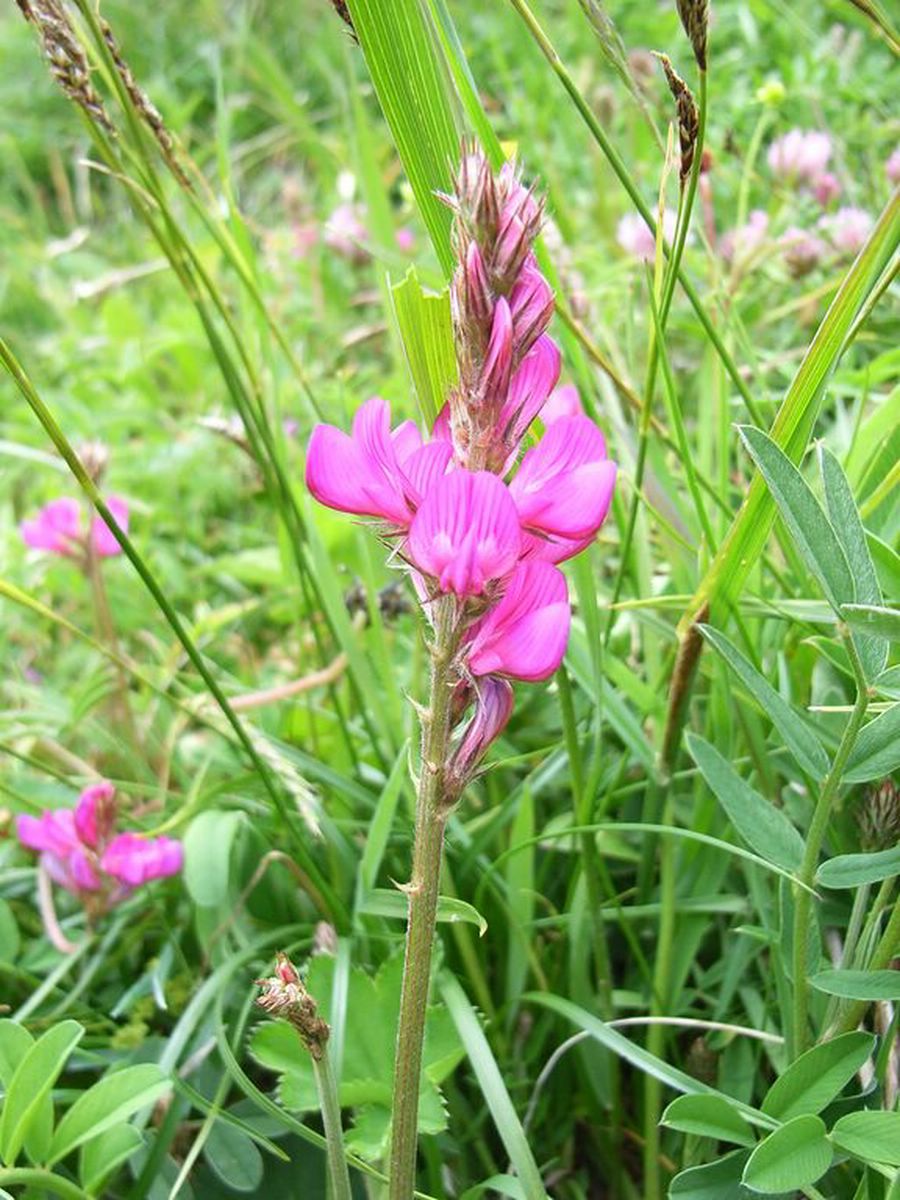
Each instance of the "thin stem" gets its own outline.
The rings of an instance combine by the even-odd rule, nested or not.
[[[793,1033],[791,1049],[793,1058],[799,1055],[807,1048],[808,1032],[809,969],[808,936],[812,897],[811,888],[834,803],[838,794],[843,772],[863,722],[870,701],[864,672],[854,644],[848,633],[843,633],[843,640],[854,670],[857,684],[857,697],[849,720],[845,728],[830,770],[823,783],[806,840],[805,851],[797,879],[804,887],[798,888],[794,900],[793,943]]]
[[[126,733],[134,751],[139,754],[141,750],[141,744],[130,703],[128,677],[121,659],[114,622],[99,558],[92,545],[93,538],[89,532],[86,550],[86,571],[91,589],[98,637],[111,651],[116,679],[115,702],[113,708],[114,715]]]
[[[332,1067],[327,1043],[321,1058],[311,1055],[327,1147],[327,1158],[330,1187],[330,1200],[353,1200],[346,1158],[344,1149],[340,1106],[336,1081]]]
[[[894,903],[892,912],[881,938],[869,963],[866,964],[866,969],[872,971],[887,969],[900,950],[900,896]],[[835,1035],[856,1028],[863,1016],[870,1002],[866,1001],[855,1001],[841,1014],[835,1027]]]
[[[417,795],[412,877],[405,890],[408,897],[408,923],[395,1062],[389,1178],[389,1200],[411,1200],[415,1191],[418,1111],[426,1014],[442,860],[444,830],[450,807],[445,781],[452,720],[451,705],[452,661],[458,637],[455,599],[448,595],[434,604],[434,639],[431,648],[431,682],[428,708],[422,713],[422,750]]]

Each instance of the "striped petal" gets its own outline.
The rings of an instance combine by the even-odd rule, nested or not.
[[[565,652],[569,634],[570,612],[566,580],[557,568],[543,561],[532,560],[521,563],[512,576],[502,599],[476,626],[467,654],[468,668],[474,676],[493,674],[526,681],[545,680],[559,665]]]

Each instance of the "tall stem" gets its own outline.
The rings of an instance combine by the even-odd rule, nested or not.
[[[111,653],[115,665],[116,683],[113,711],[115,718],[126,734],[134,751],[140,753],[141,745],[129,699],[129,681],[121,659],[114,623],[99,558],[94,549],[89,534],[86,550],[86,571],[91,589],[98,637]]]
[[[321,1057],[311,1056],[319,1098],[327,1149],[328,1172],[330,1184],[330,1200],[353,1200],[343,1141],[340,1107],[336,1082],[327,1045]]]
[[[450,805],[446,790],[446,768],[451,730],[451,665],[458,637],[455,600],[448,596],[434,604],[434,637],[431,649],[431,682],[428,708],[422,714],[422,750],[417,798],[412,877],[406,889],[408,900],[408,924],[395,1062],[389,1180],[389,1200],[412,1200],[415,1188],[418,1110],[426,1013],[442,859],[444,829]]]
[[[854,669],[857,685],[856,701],[849,720],[845,728],[830,770],[824,781],[813,815],[798,878],[803,887],[797,888],[794,900],[793,945],[793,1036],[792,1053],[795,1058],[806,1049],[808,1040],[809,962],[808,935],[811,913],[812,885],[834,802],[837,797],[843,772],[863,722],[869,701],[866,679],[852,638],[846,633],[843,640]]]

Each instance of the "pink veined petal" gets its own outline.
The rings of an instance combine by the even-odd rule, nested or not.
[[[523,543],[522,560],[539,560],[550,563],[558,564],[576,556],[589,546],[594,540],[595,532],[580,539],[539,536],[532,533],[523,529]]]
[[[475,676],[495,674],[526,681],[545,680],[559,665],[565,652],[569,633],[570,611],[566,581],[558,568],[539,560],[521,562],[510,580],[503,598],[477,625],[467,655],[468,668]]]
[[[54,882],[68,891],[74,893],[78,892],[78,885],[72,873],[70,857],[63,858],[51,853],[45,852],[40,855],[40,864]]]
[[[511,379],[507,398],[500,415],[500,426],[506,437],[507,442],[517,447],[532,421],[537,417],[558,380],[561,362],[560,352],[554,340],[548,334],[542,334],[523,359]]]
[[[490,337],[481,376],[485,394],[504,396],[509,385],[512,362],[512,339],[513,329],[511,312],[506,298],[501,296],[497,301],[494,311]]]
[[[20,843],[30,849],[49,853],[65,860],[79,844],[72,809],[47,810],[38,817],[22,814],[17,817],[17,835]]]
[[[579,415],[583,413],[583,409],[577,388],[571,384],[567,384],[555,388],[540,411],[541,418],[546,427],[560,419]]]
[[[432,430],[432,439],[437,440],[451,442],[452,438],[450,419],[450,411],[449,402],[445,402],[436,417]]]
[[[413,564],[424,573],[437,579],[440,590],[462,596],[481,594],[487,582],[505,577],[515,565],[521,549],[521,535],[515,506],[505,485],[494,474],[458,469],[438,479],[423,501],[411,525],[407,548]]]
[[[313,496],[323,505],[342,512],[383,518],[399,525],[407,525],[410,515],[399,478],[389,478],[378,462],[369,456],[360,444],[343,432],[330,425],[319,425],[313,431],[308,448],[306,468],[306,483]]]
[[[583,537],[597,530],[607,514],[615,481],[615,465],[607,461],[605,441],[599,429],[584,415],[552,422],[540,443],[527,452],[510,486],[523,526],[542,532],[572,538]]]
[[[506,680],[489,676],[479,681],[475,704],[475,710],[453,757],[451,770],[461,779],[465,779],[478,764],[493,742],[498,738],[505,728],[513,711],[514,699],[512,687]]]
[[[102,517],[96,514],[91,525],[91,535],[94,552],[101,557],[110,557],[122,553],[121,548],[113,533]],[[129,526],[129,508],[126,500],[118,496],[112,495],[107,498],[106,503],[113,517],[122,530],[127,534]]]
[[[88,857],[86,851],[80,847],[72,852],[68,864],[72,879],[79,890],[86,891],[95,891],[100,889],[101,881]]]
[[[111,812],[111,802],[115,793],[115,787],[111,782],[103,780],[84,789],[80,795],[74,811],[74,823],[77,834],[81,842],[93,848],[97,846],[101,831],[101,827],[108,823],[107,813]]]
[[[435,484],[446,472],[453,454],[452,445],[448,442],[439,440],[425,444],[413,453],[403,464],[403,472],[409,486],[407,492],[408,497],[413,505],[417,507]]]
[[[154,879],[175,874],[180,871],[183,864],[183,849],[180,842],[164,837],[148,839],[133,833],[122,833],[112,840],[104,851],[101,861],[102,871],[130,887],[136,887]]]
[[[50,502],[41,509],[35,518],[22,522],[20,529],[24,541],[29,547],[62,555],[70,554],[81,535],[81,513],[78,501],[68,496]]]
[[[422,446],[422,438],[416,423],[411,420],[406,420],[396,427],[389,436],[397,462],[402,466],[405,461]]]

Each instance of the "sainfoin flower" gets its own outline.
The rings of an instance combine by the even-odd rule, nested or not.
[[[67,557],[83,557],[89,547],[98,557],[110,557],[121,553],[121,548],[107,524],[99,515],[91,520],[89,531],[85,528],[81,506],[75,498],[63,497],[47,503],[34,518],[21,522],[20,531],[25,544],[31,548]],[[128,504],[122,497],[113,495],[106,498],[106,504],[118,525],[127,533],[129,520]]]
[[[102,912],[123,899],[138,885],[178,873],[182,868],[183,854],[181,843],[168,837],[149,838],[130,832],[115,833],[116,818],[115,789],[110,782],[103,780],[82,790],[74,809],[64,808],[44,811],[39,817],[21,813],[17,819],[17,836],[23,847],[39,852],[41,865],[53,881],[82,900],[92,912]]]
[[[330,508],[376,519],[398,562],[410,571],[430,621],[451,631],[453,704],[450,724],[458,731],[451,757],[442,765],[444,792],[453,802],[477,770],[482,757],[507,724],[513,708],[512,681],[544,681],[558,668],[566,649],[570,620],[567,582],[557,565],[592,543],[610,508],[617,473],[601,432],[583,412],[576,392],[562,390],[545,410],[560,374],[560,352],[547,331],[555,303],[552,291],[538,268],[532,248],[542,221],[542,203],[509,163],[496,176],[480,153],[465,152],[451,196],[443,197],[454,212],[454,245],[458,264],[451,283],[451,309],[459,377],[426,440],[410,420],[392,428],[387,403],[372,397],[358,409],[349,435],[328,424],[315,428],[307,451],[306,482],[315,499]],[[522,454],[521,445],[534,421],[543,415],[545,433]]]

